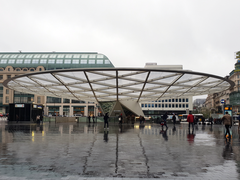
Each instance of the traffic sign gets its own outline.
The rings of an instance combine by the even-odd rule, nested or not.
[[[223,100],[222,98],[221,103],[224,104],[225,102],[224,98]]]

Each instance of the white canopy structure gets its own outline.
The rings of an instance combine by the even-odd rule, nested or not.
[[[209,94],[226,90],[234,86],[233,82],[225,78],[209,74],[197,72],[182,70],[150,69],[148,68],[81,68],[77,69],[66,69],[46,71],[26,74],[7,79],[3,84],[6,87],[14,90],[26,93],[48,96],[89,101],[106,102],[118,101],[123,102],[130,101],[134,102],[149,101],[155,101],[161,98],[171,97],[190,96],[202,95]]]

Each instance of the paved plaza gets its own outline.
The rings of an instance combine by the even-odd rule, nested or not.
[[[240,171],[240,141],[237,126],[232,127],[233,137],[231,143],[226,143],[224,137],[224,127],[221,125],[200,125],[196,126],[194,131],[189,133],[187,124],[178,124],[174,127],[170,123],[167,131],[163,131],[159,124],[146,124],[140,127],[138,123],[132,124],[124,124],[120,126],[114,123],[110,124],[109,130],[103,128],[103,123],[64,123],[60,124],[52,122],[39,125],[28,123],[9,123],[1,121],[0,124],[1,137],[0,150],[0,180],[5,179],[44,179],[48,180],[57,179],[71,180],[96,179],[116,180],[125,179],[197,179],[239,179]]]

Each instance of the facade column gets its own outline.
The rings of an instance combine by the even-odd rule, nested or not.
[[[69,111],[69,116],[73,116],[73,108],[70,104]]]
[[[84,116],[88,116],[89,115],[88,112],[88,106],[87,104],[84,108]]]
[[[59,109],[59,115],[63,115],[63,106],[60,106]]]

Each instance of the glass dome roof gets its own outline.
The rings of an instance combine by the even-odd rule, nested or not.
[[[8,66],[12,66],[14,68],[35,68],[39,66],[43,66],[46,70],[60,69],[83,68],[95,68],[95,67],[99,68],[106,67],[111,68],[109,67],[114,67],[110,60],[104,55],[93,52],[92,53],[84,52],[45,52],[38,53],[22,52],[21,53],[17,52],[16,53],[12,52],[14,53],[0,53],[0,67],[4,68]]]

